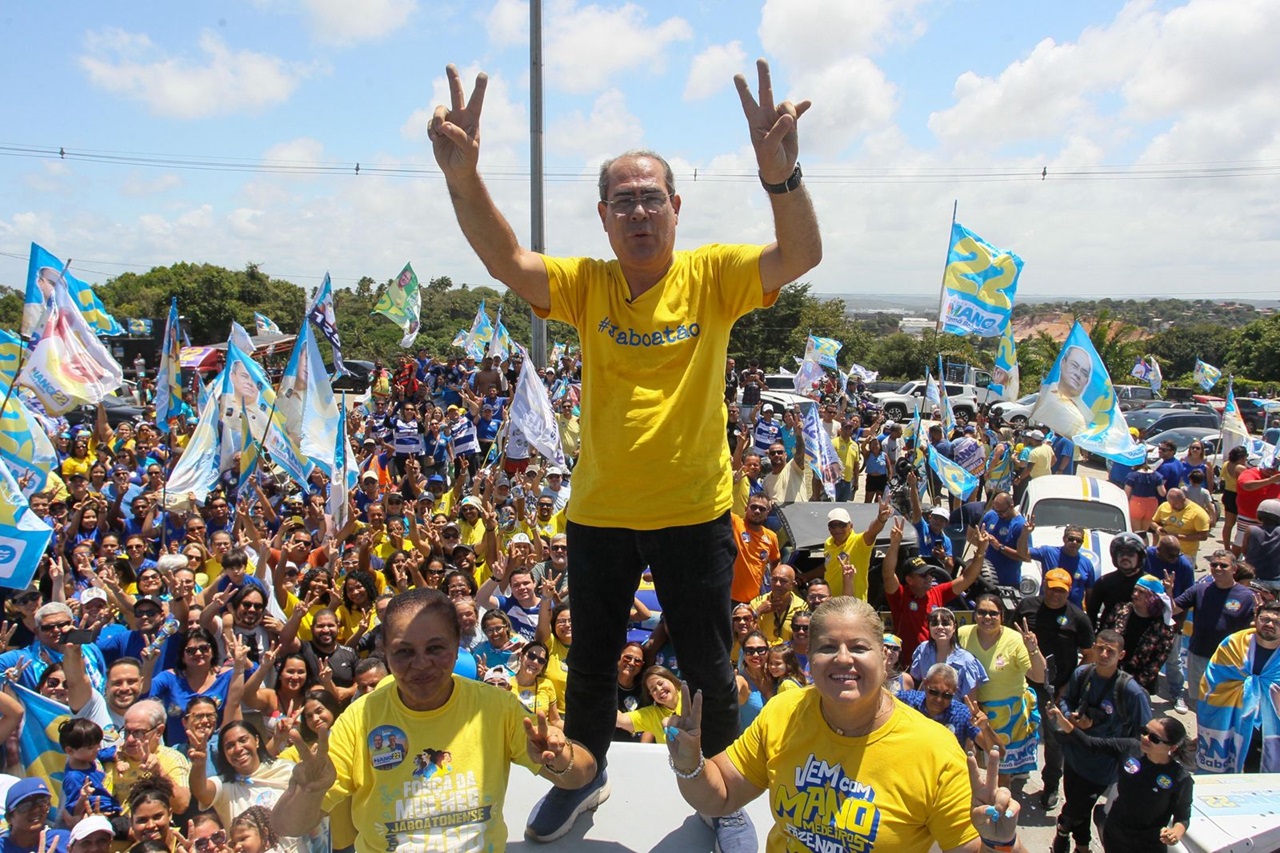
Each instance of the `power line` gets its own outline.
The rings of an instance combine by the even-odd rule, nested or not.
[[[806,170],[806,181],[815,184],[901,184],[1022,182],[1052,180],[1083,181],[1172,180],[1204,180],[1280,176],[1280,160],[1254,160],[1250,161],[1208,161],[1161,164],[1130,164],[1055,168],[1027,166],[1009,167],[918,167],[905,170],[891,167],[828,167]],[[409,164],[372,164],[365,161],[310,161],[282,158],[239,158],[218,156],[82,149],[15,143],[0,143],[0,156],[177,170],[308,176],[359,177],[365,175],[413,179],[441,179],[443,174],[434,167]],[[717,183],[753,183],[759,179],[755,170],[711,169],[701,168],[680,175],[683,181]],[[596,177],[580,169],[550,169],[544,173],[546,180],[557,182],[595,182]],[[521,168],[487,168],[486,179],[497,181],[528,181],[531,173]]]

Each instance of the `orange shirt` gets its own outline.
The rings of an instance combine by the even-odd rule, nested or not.
[[[750,602],[761,593],[764,579],[772,564],[780,561],[780,550],[776,535],[770,530],[762,526],[754,530],[747,527],[742,517],[731,514],[734,536],[739,551],[735,561],[731,597],[734,602]]]

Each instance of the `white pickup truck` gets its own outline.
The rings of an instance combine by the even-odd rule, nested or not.
[[[925,382],[921,380],[908,382],[895,391],[878,393],[872,395],[883,407],[887,419],[901,421],[911,418],[924,402]],[[944,386],[958,421],[965,422],[972,420],[979,406],[996,401],[999,397],[988,389],[966,384],[947,382]]]

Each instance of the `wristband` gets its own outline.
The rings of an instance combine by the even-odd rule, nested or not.
[[[550,775],[557,777],[561,777],[574,767],[574,751],[573,742],[569,740],[569,761],[565,768],[561,770],[556,770],[548,764],[542,766]]]
[[[678,779],[690,780],[696,778],[702,774],[705,768],[706,763],[704,755],[699,754],[699,761],[697,766],[691,771],[686,773],[677,768],[674,761],[674,757],[669,754],[669,764],[673,772]]]
[[[762,186],[771,194],[786,194],[792,192],[800,187],[803,176],[799,162],[797,161],[794,171],[788,179],[782,183],[772,184],[768,183],[761,177]]]
[[[1018,842],[1016,834],[1010,840],[1003,842],[997,842],[980,836],[980,841],[984,848],[989,849],[998,853],[1012,853]]]

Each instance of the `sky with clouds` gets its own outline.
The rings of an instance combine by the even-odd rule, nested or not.
[[[671,159],[683,201],[678,244],[770,241],[773,228],[731,78],[762,55],[770,60],[778,96],[814,102],[800,123],[801,162],[824,229],[825,259],[806,279],[825,293],[935,293],[954,201],[964,225],[1025,259],[1022,294],[1273,298],[1280,255],[1280,4],[1272,0],[1220,0],[1030,3],[1020,0],[599,0],[543,0],[547,241],[552,254],[608,255],[595,204],[595,174],[601,159],[631,147],[652,147]],[[425,137],[426,118],[446,97],[444,65],[491,75],[482,124],[482,173],[519,236],[529,236],[529,5],[523,0],[249,0],[107,3],[12,3],[0,20],[0,67],[8,84],[0,106],[0,283],[21,287],[32,240],[63,257],[90,282],[183,260],[239,267],[252,260],[269,273],[312,288],[328,269],[339,287],[364,275],[386,280],[410,259],[421,276],[491,284],[459,232]]]

